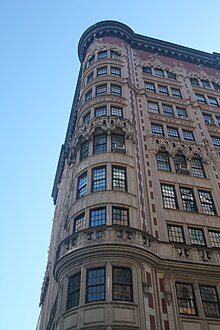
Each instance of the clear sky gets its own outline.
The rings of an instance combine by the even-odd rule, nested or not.
[[[77,52],[78,41],[85,29],[99,21],[109,19],[118,20],[128,25],[137,33],[209,52],[220,52],[220,22],[219,18],[220,0],[187,0],[183,1],[169,0],[148,1],[144,0],[114,0],[108,1],[92,0],[2,0],[0,4],[0,41],[1,45],[0,60],[0,98],[1,120],[0,136],[1,146],[1,197],[1,229],[0,234],[1,250],[0,313],[1,317],[0,326],[1,330],[35,330],[39,311],[38,306],[41,286],[46,265],[54,207],[50,196],[61,145],[64,141],[71,106],[79,67]]]

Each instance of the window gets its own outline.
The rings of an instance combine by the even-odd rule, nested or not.
[[[188,228],[191,245],[192,244],[205,246],[206,245],[205,240],[204,233],[202,229],[194,228]]]
[[[164,135],[163,126],[161,125],[155,124],[151,124],[152,134],[163,136]]]
[[[106,224],[106,208],[104,207],[100,208],[90,210],[90,227],[92,227],[104,225]]]
[[[188,118],[188,115],[186,109],[182,108],[176,108],[177,114],[177,116],[184,119]]]
[[[176,209],[178,208],[176,194],[175,189],[176,188],[172,185],[161,184],[162,195],[163,203],[164,208],[172,209]]]
[[[113,59],[120,59],[120,53],[119,53],[115,51],[111,50],[110,53],[110,57]]]
[[[202,86],[206,88],[211,88],[209,81],[205,80],[201,80]]]
[[[194,192],[193,194],[193,189],[184,187],[180,187],[180,191],[183,205],[183,210],[189,212],[197,212],[197,206],[195,201]]]
[[[164,95],[169,95],[167,86],[158,85],[158,89],[159,93],[160,93]]]
[[[88,123],[90,120],[90,115],[91,115],[89,111],[88,113],[86,113],[83,117],[83,123]]]
[[[105,267],[99,267],[101,268],[96,268],[88,270],[87,271],[87,276],[86,295],[86,301],[87,303],[95,301],[101,301],[105,300]]]
[[[157,76],[164,77],[164,73],[162,69],[156,68],[154,70],[154,74]]]
[[[111,94],[119,96],[123,95],[122,94],[122,90],[120,86],[115,85],[111,85]]]
[[[94,168],[92,172],[92,190],[93,192],[102,191],[106,189],[106,167],[97,167],[99,168]]]
[[[112,147],[112,151],[117,151],[118,148],[118,151],[125,151],[125,140],[124,135],[120,134],[112,134],[111,137]]]
[[[82,160],[88,157],[89,155],[89,141],[85,141],[81,146],[80,155],[80,160]]]
[[[142,69],[144,73],[152,74],[152,68],[150,67],[143,67]]]
[[[212,193],[208,191],[204,191],[200,190],[198,191],[200,200],[202,207],[203,212],[204,214],[215,215],[216,213],[214,203],[211,194]]]
[[[212,136],[211,135],[212,142],[214,146],[220,148],[220,137]]]
[[[200,158],[192,158],[191,163],[191,172],[192,176],[201,177],[201,178],[205,178],[205,173],[203,167],[202,162]]]
[[[180,90],[175,88],[171,88],[171,92],[172,96],[173,96],[177,98],[182,98],[181,91]]]
[[[87,77],[87,83],[91,82],[93,80],[94,76],[94,72],[91,72]]]
[[[112,167],[112,189],[114,190],[118,190],[127,191],[127,184],[126,173],[126,169],[121,167]]]
[[[81,278],[81,274],[80,272],[75,274],[69,278],[68,288],[67,299],[67,310],[71,308],[75,307],[79,305],[80,291],[80,284]]]
[[[107,58],[107,51],[100,51],[98,54],[98,59],[103,59]]]
[[[106,152],[107,150],[107,135],[105,134],[99,134],[94,137],[94,153],[99,153]]]
[[[169,224],[167,226],[169,241],[174,242],[180,243],[184,243],[185,241],[183,230],[183,228],[182,226],[178,226]]]
[[[173,109],[171,105],[168,105],[162,104],[163,111],[164,115],[169,116],[174,116],[174,114]]]
[[[182,132],[184,140],[189,141],[194,141],[195,140],[194,137],[193,132],[185,130],[182,130]]]
[[[178,130],[179,129],[171,127],[167,127],[168,136],[172,138],[175,138],[179,139],[179,135]]]
[[[103,85],[100,85],[96,87],[96,96],[105,95],[107,94],[107,84]]]
[[[129,224],[129,218],[128,209],[124,208],[116,207],[112,207],[112,224],[119,225],[128,226]]]
[[[190,79],[191,83],[191,84],[196,85],[198,85],[199,87],[199,82],[197,78],[192,78]]]
[[[220,85],[213,82],[212,83],[215,90],[220,91]]]
[[[157,103],[152,102],[148,102],[148,111],[154,113],[159,113],[159,107]]]
[[[93,55],[89,58],[88,63],[88,65],[92,65],[90,64],[94,63],[95,59],[95,55]]]
[[[218,125],[220,126],[220,117],[216,116],[216,120]]]
[[[157,164],[158,170],[169,171],[171,171],[170,165],[169,158],[168,154],[165,152],[158,152],[156,156],[157,162]]]
[[[77,232],[83,230],[85,227],[85,214],[84,212],[82,213],[74,219],[74,232]]]
[[[121,77],[121,69],[120,68],[111,66],[110,71],[111,75]]]
[[[219,249],[220,245],[220,232],[209,230],[208,233],[209,231],[210,242],[211,240],[212,247],[218,247]]]
[[[123,109],[119,107],[112,106],[111,109],[111,115],[114,116],[123,117]]]
[[[203,305],[203,309],[204,311],[205,317],[208,317],[219,318],[220,316],[219,300],[218,298],[217,291],[215,287],[209,286],[200,285],[200,292]]]
[[[210,105],[217,107],[219,106],[217,99],[214,97],[208,96],[208,98]]]
[[[144,86],[147,91],[149,92],[153,92],[154,94],[155,90],[155,85],[152,83],[148,82],[144,82]]]
[[[178,305],[178,309],[180,314],[187,315],[197,315],[197,311],[195,297],[193,287],[191,284],[181,283],[176,283],[176,289]]]
[[[176,74],[169,71],[166,71],[167,75],[168,78],[171,79],[176,80]]]
[[[113,300],[126,301],[133,301],[132,286],[132,272],[130,268],[118,267],[113,267]]]
[[[88,102],[92,97],[92,89],[90,89],[85,95],[85,102]]]
[[[97,70],[97,77],[98,77],[102,76],[107,75],[107,66],[99,68]]]
[[[87,193],[87,172],[85,172],[85,173],[81,175],[78,179],[77,196],[77,198],[80,198],[86,195]]]
[[[203,113],[203,117],[205,124],[214,124],[214,121],[212,115]]]
[[[95,111],[95,117],[97,117],[106,116],[107,112],[107,110],[106,106],[104,106],[102,107],[96,108]]]
[[[197,100],[199,103],[205,104],[206,103],[206,99],[205,99],[204,95],[198,94],[196,94]]]
[[[182,154],[176,154],[173,159],[174,161],[175,169],[177,173],[184,174],[189,174],[188,172],[186,160],[185,156]]]

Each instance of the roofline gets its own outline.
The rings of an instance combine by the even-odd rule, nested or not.
[[[220,69],[220,53],[210,53],[201,51],[165,41],[134,33],[132,29],[126,25],[120,22],[111,20],[105,20],[97,23],[91,26],[84,32],[79,41],[78,48],[78,54],[80,62],[82,63],[86,55],[89,46],[91,45],[95,38],[100,38],[106,36],[111,36],[119,38],[131,45],[132,48],[139,49],[153,53],[157,53],[161,55],[197,64],[215,68]]]

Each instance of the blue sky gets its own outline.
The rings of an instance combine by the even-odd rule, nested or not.
[[[220,0],[211,0],[207,1],[195,0],[176,1],[172,0],[145,1],[119,0],[104,1],[96,0],[59,0],[8,0],[0,2],[1,72],[0,78],[1,140],[1,230],[0,234],[1,244],[1,303],[1,330],[30,330],[35,329],[39,312],[38,306],[41,286],[46,265],[54,208],[50,195],[61,145],[64,140],[79,67],[77,52],[78,41],[85,29],[96,22],[107,19],[118,20],[128,25],[137,33],[209,52],[220,52],[219,34],[220,28],[219,14],[220,10]]]

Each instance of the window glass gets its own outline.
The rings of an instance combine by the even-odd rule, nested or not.
[[[92,190],[93,192],[102,191],[106,189],[106,167],[97,167],[99,168],[94,168],[92,171]]]
[[[211,192],[207,191],[202,191],[200,190],[198,191],[200,200],[202,207],[203,212],[204,214],[215,215],[216,213],[214,203],[212,199]]]
[[[107,135],[105,134],[99,134],[94,137],[94,153],[99,153],[106,152],[107,150]]]
[[[158,68],[155,68],[154,70],[154,74],[157,76],[164,77],[164,73],[162,69]]]
[[[82,160],[88,157],[89,155],[89,141],[85,141],[81,146],[80,156],[80,160]]]
[[[169,158],[168,154],[165,152],[158,152],[156,156],[157,162],[157,164],[158,170],[169,171],[171,171],[170,165]]]
[[[151,125],[152,133],[156,135],[158,135],[163,136],[164,134],[163,130],[163,126],[162,125],[152,124]]]
[[[117,151],[116,149],[119,148],[123,148],[121,149],[125,148],[125,140],[124,135],[120,134],[112,134],[111,137],[112,146],[112,150]]]
[[[85,214],[84,212],[82,213],[74,219],[74,232],[77,232],[83,230],[85,227]]]
[[[190,239],[191,244],[200,245],[206,246],[204,245],[206,245],[205,240],[204,233],[202,229],[194,228],[188,228]]]
[[[220,247],[220,232],[210,230],[207,232],[209,232],[210,242],[211,240],[212,247]]]
[[[167,86],[158,85],[158,89],[159,93],[166,95],[168,95],[168,90]]]
[[[91,115],[89,111],[88,113],[86,113],[83,117],[83,123],[86,123],[90,121],[90,117]]]
[[[123,109],[119,107],[113,106],[111,106],[111,115],[114,116],[123,117]]]
[[[187,118],[188,118],[187,110],[182,108],[176,108],[177,112],[177,116],[184,119]]]
[[[118,267],[113,267],[113,300],[126,301],[133,301],[132,292],[132,273],[130,268]]]
[[[219,300],[218,298],[217,291],[215,287],[209,286],[200,285],[200,292],[203,305],[203,309],[204,311],[205,317],[210,317],[219,318],[220,316]]]
[[[204,95],[198,94],[196,94],[197,100],[199,103],[205,104],[206,103],[206,99],[205,99]]]
[[[180,191],[183,205],[183,210],[189,212],[197,212],[197,206],[195,201],[194,192],[193,194],[193,189],[184,187],[180,187]]]
[[[91,72],[87,77],[87,83],[91,82],[93,80],[94,76],[94,72]]]
[[[120,86],[115,85],[111,85],[111,94],[119,96],[123,95],[122,94],[122,90]]]
[[[171,88],[171,92],[172,96],[179,98],[182,98],[181,91],[180,90],[175,88]]]
[[[121,167],[112,167],[112,189],[114,190],[118,190],[127,191],[127,184],[126,173],[126,169]]]
[[[102,268],[98,268],[87,270],[87,277],[86,296],[86,301],[87,303],[95,301],[101,301],[105,300],[105,267],[100,267]]]
[[[152,74],[152,68],[150,67],[143,67],[142,69],[144,73]]]
[[[103,107],[96,108],[95,111],[95,117],[97,117],[106,116],[107,112],[107,110],[106,106],[101,106]]]
[[[159,113],[159,107],[158,103],[150,102],[148,102],[148,111],[154,113]]]
[[[107,66],[99,68],[97,70],[97,77],[107,75]]]
[[[71,308],[75,307],[79,305],[80,291],[80,284],[81,274],[80,272],[76,274],[75,274],[69,278],[68,288],[67,299],[67,310]]]
[[[103,225],[107,224],[106,223],[106,208],[104,207],[100,208],[90,210],[90,227],[93,227]]]
[[[182,130],[182,132],[184,140],[189,141],[194,141],[195,139],[193,133],[193,132],[185,130]]]
[[[151,92],[155,92],[155,85],[152,83],[148,82],[144,82],[144,86],[147,91]]]
[[[120,77],[121,75],[121,69],[120,68],[111,66],[110,73],[111,71],[111,75]]]
[[[77,194],[77,198],[79,198],[85,196],[87,193],[87,172],[85,172],[85,173],[81,175],[78,179],[78,185]]]
[[[162,106],[163,110],[163,113],[167,116],[174,116],[174,112],[172,106],[171,105],[167,105],[163,104]]]
[[[117,207],[112,207],[112,224],[119,225],[127,226],[129,225],[128,210],[129,209]]]
[[[176,289],[178,304],[179,313],[185,315],[197,315],[197,311],[195,297],[193,287],[191,284],[181,283],[176,283]]]
[[[168,136],[172,138],[180,139],[179,138],[179,133],[177,128],[171,127],[167,127]]]
[[[164,208],[172,209],[176,209],[178,208],[176,196],[175,187],[171,185],[162,184],[161,187],[162,192],[163,204]]]
[[[208,96],[208,98],[210,105],[217,107],[219,106],[217,99],[214,97]]]
[[[185,241],[184,237],[183,228],[182,226],[178,226],[169,224],[167,225],[169,241],[173,242],[184,243]]]
[[[98,59],[103,59],[107,58],[107,51],[100,51],[98,54]]]
[[[85,102],[89,101],[92,97],[92,89],[88,91],[85,95]]]
[[[101,85],[96,87],[96,96],[105,95],[107,94],[107,84],[103,85]]]
[[[191,172],[192,176],[201,177],[201,178],[205,178],[205,174],[202,163],[201,159],[197,158],[192,158],[191,161]]]
[[[220,148],[220,137],[212,136],[211,135],[212,142],[214,146]]]

